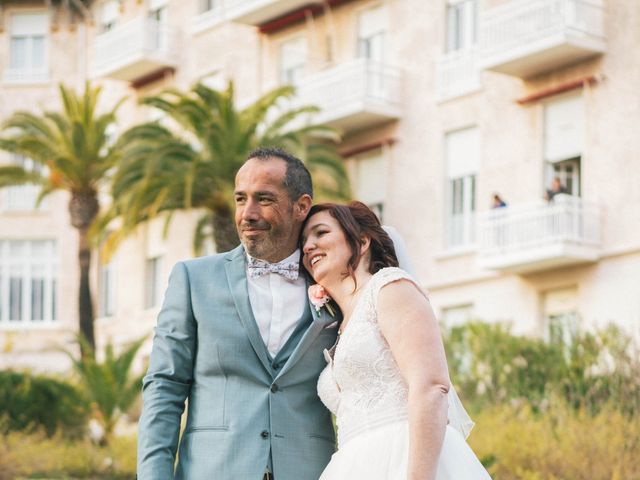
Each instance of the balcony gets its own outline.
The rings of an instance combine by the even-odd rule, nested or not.
[[[312,0],[223,0],[210,10],[200,14],[196,19],[194,27],[195,31],[202,31],[224,21],[234,21],[240,23],[257,26],[261,25],[271,20],[282,16],[288,13],[310,4],[317,3]]]
[[[343,63],[304,77],[297,89],[297,102],[301,105],[313,105],[320,108],[320,113],[314,117],[314,122],[326,124],[345,131],[352,131],[398,119],[401,113],[401,72],[397,69],[381,63],[365,59],[358,59]]]
[[[597,261],[600,255],[601,238],[600,209],[595,205],[588,204],[578,197],[564,196],[556,196],[553,203],[515,206],[492,210],[480,217],[479,226],[480,241],[479,264],[482,268],[515,273],[528,273],[566,266]]]
[[[97,36],[95,42],[95,47],[91,69],[91,77],[107,77],[127,81],[134,81],[164,69],[176,68],[178,61],[177,34],[175,30],[167,25],[152,19],[140,18],[129,22]]]
[[[523,78],[527,78],[580,61],[606,51],[606,45],[604,31],[604,9],[598,0],[513,0],[502,5],[488,9],[480,16],[481,67],[487,69]]]
[[[462,96],[477,91],[481,88],[480,71],[478,64],[478,58],[477,49],[462,49],[445,54],[436,62],[436,93],[438,101],[443,101]]]

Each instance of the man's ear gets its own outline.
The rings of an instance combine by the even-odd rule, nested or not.
[[[297,218],[301,221],[305,220],[308,214],[313,202],[311,196],[307,194],[303,194],[294,204],[294,213]]]

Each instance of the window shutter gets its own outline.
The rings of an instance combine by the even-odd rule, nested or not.
[[[47,13],[31,13],[29,14],[25,14],[13,15],[11,19],[11,34],[15,36],[27,36],[46,35],[48,31],[48,27],[49,21]]]
[[[479,168],[480,160],[480,147],[479,132],[477,127],[474,127],[447,133],[445,139],[446,171],[448,179],[458,178],[475,174]]]
[[[552,163],[580,156],[583,152],[585,123],[584,118],[584,105],[582,96],[574,96],[553,102],[545,105],[544,116],[545,126],[544,130],[545,138],[545,160]]]

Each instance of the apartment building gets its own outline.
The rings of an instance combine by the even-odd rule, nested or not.
[[[220,87],[233,78],[240,104],[280,84],[297,86],[296,104],[314,104],[322,109],[316,120],[339,128],[343,134],[340,149],[349,170],[355,197],[366,202],[404,236],[421,282],[430,290],[432,303],[444,324],[453,325],[473,319],[511,322],[517,332],[536,335],[615,322],[640,335],[640,171],[634,153],[640,145],[635,129],[640,117],[640,98],[634,88],[640,82],[639,34],[640,6],[635,0],[116,0],[85,2],[88,12],[74,12],[44,2],[3,1],[0,20],[0,113],[3,118],[19,108],[55,107],[59,80],[80,87],[87,78],[103,85],[105,106],[126,94],[118,128],[158,116],[155,111],[137,106],[137,99],[168,87],[186,88],[198,79]],[[11,187],[0,192],[0,367],[65,368],[64,358],[52,347],[69,342],[77,321],[76,234],[69,226],[65,195],[57,193],[36,210],[34,187]],[[141,228],[106,265],[94,258],[94,287],[99,345],[110,339],[119,344],[151,332],[171,265],[190,256],[194,214],[179,214],[166,237],[160,220]],[[567,191],[547,202],[544,195],[556,176]],[[505,199],[507,207],[491,208],[494,193]],[[29,159],[7,158],[3,160],[29,164]]]

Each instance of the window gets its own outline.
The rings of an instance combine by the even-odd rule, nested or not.
[[[384,209],[384,203],[386,196],[386,186],[387,170],[386,161],[383,150],[378,149],[349,159],[347,163],[353,190],[354,198],[368,205],[377,215],[380,220],[383,221]]]
[[[161,285],[162,265],[162,257],[156,257],[148,258],[146,262],[146,283],[145,308],[153,308],[159,306],[162,295]]]
[[[358,20],[358,34],[357,45],[358,57],[376,61],[383,62],[386,56],[385,47],[385,41],[387,26],[387,22],[386,9],[382,6],[368,9],[360,13]]]
[[[551,290],[543,293],[542,298],[542,302],[543,320],[545,328],[545,336],[548,341],[555,343],[560,343],[569,346],[575,335],[579,326],[578,305],[576,287]]]
[[[299,85],[305,72],[307,60],[307,41],[305,37],[297,37],[281,44],[280,48],[279,77],[280,83],[284,85],[291,85],[295,86]]]
[[[19,325],[31,324],[35,325],[56,320],[57,271],[57,250],[54,240],[0,240],[0,326]]]
[[[471,48],[477,41],[477,9],[476,0],[450,0],[447,9],[447,32],[446,47],[448,52]]]
[[[99,29],[100,33],[107,32],[114,29],[116,25],[119,16],[120,4],[119,0],[105,0],[100,7],[99,22]]]
[[[115,312],[115,291],[116,283],[114,261],[112,260],[106,264],[100,262],[98,268],[98,315],[101,317],[107,317],[112,316]]]
[[[149,27],[151,31],[152,35],[151,39],[152,43],[151,48],[155,50],[166,50],[168,46],[168,39],[166,27],[168,18],[168,10],[166,4],[167,0],[151,0],[149,6],[149,12],[148,17],[151,22]]]
[[[40,186],[28,184],[4,188],[4,196],[3,209],[6,211],[31,211],[36,210],[36,201],[40,192]],[[16,154],[12,154],[10,158],[10,163],[23,168],[28,172],[39,173],[45,173],[45,168],[42,164],[35,162],[29,158]],[[44,206],[42,202],[40,207]]]
[[[479,164],[479,138],[478,129],[474,127],[447,133],[445,139],[446,173],[446,190],[447,194],[446,205],[446,244],[448,248],[470,245],[475,241],[476,182],[477,171]]]
[[[544,104],[544,138],[545,174],[545,189],[550,187],[553,178],[557,177],[569,194],[577,196],[581,195],[581,180],[580,176],[581,160],[584,144],[585,120],[583,98],[579,96],[569,96]]]
[[[44,13],[30,13],[28,14],[16,14],[11,17],[10,36],[9,68],[5,74],[5,80],[12,81],[39,81],[47,79],[47,47],[48,15]]]

